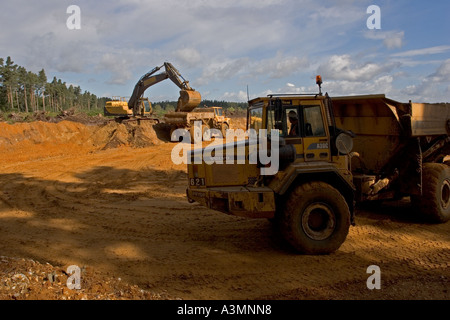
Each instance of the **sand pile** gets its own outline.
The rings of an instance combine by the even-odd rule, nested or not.
[[[135,148],[140,148],[160,144],[167,141],[168,134],[164,124],[155,124],[149,121],[119,123],[112,121],[97,125],[88,125],[78,122],[64,120],[58,123],[54,123],[38,121],[27,123],[18,123],[14,124],[0,123],[0,149],[9,150],[20,148],[32,148],[36,146],[65,149],[76,148],[101,150],[123,146],[129,146]]]
[[[168,142],[168,135],[163,124],[154,124],[150,121],[144,121],[138,122],[134,121],[122,123],[118,123],[111,121],[105,125],[97,128],[91,136],[90,141],[93,146],[100,147],[104,149],[113,148],[120,146],[127,145],[136,148],[140,148],[153,145],[157,145],[163,142]]]

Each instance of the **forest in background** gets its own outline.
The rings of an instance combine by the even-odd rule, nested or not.
[[[29,72],[25,67],[16,65],[9,55],[6,59],[0,58],[0,110],[4,112],[33,112],[37,111],[52,112],[60,112],[71,108],[88,111],[102,109],[104,104],[109,99],[104,97],[100,98],[88,91],[83,91],[79,86],[67,85],[67,83],[55,77],[49,82],[44,69],[42,69],[37,73]]]
[[[5,59],[0,57],[0,112],[7,113],[18,112],[22,112],[26,113],[40,111],[52,113],[58,113],[70,109],[83,112],[94,115],[94,114],[103,113],[103,108],[106,102],[112,98],[107,97],[98,97],[88,91],[84,90],[79,86],[69,85],[62,80],[55,77],[49,82],[44,68],[37,73],[29,71],[24,67],[17,65],[9,56]],[[211,100],[203,100],[200,106],[216,106],[223,107],[228,114],[241,114],[247,107],[247,103],[243,103]],[[160,102],[152,102],[154,113],[159,116],[163,116],[166,112],[175,110],[177,103],[176,101],[162,101]]]

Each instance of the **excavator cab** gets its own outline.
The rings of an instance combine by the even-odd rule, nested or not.
[[[152,114],[152,107],[151,103],[148,98],[145,98],[143,97],[139,99],[139,106],[140,104],[139,112],[141,116],[148,116]]]

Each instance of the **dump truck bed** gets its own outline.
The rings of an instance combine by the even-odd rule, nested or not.
[[[206,121],[214,118],[214,110],[211,108],[199,108],[189,112],[170,112],[165,115],[164,119],[165,123],[172,125],[181,126],[187,126],[195,121]]]
[[[447,134],[448,127],[447,123],[450,118],[450,104],[448,103],[435,104],[415,103],[411,103],[412,116],[411,121],[411,136],[429,136],[442,135]]]
[[[337,127],[346,130],[351,130],[356,134],[353,150],[359,153],[364,161],[365,168],[377,173],[398,153],[405,144],[413,138],[426,136],[432,139],[439,136],[447,135],[449,131],[450,109],[450,104],[446,103],[437,104],[419,103],[402,103],[386,98],[384,94],[377,95],[332,97],[333,109]],[[356,168],[362,165],[355,163]]]
[[[379,95],[351,96],[333,97],[333,108],[335,115],[341,122],[347,118],[353,118],[350,122],[354,125],[361,125],[365,122],[372,123],[367,126],[362,131],[368,134],[386,133],[387,131],[413,137],[442,135],[447,134],[447,122],[450,118],[450,103],[437,103],[433,104],[425,103],[402,103],[387,98],[382,94]],[[384,124],[393,124],[396,130],[386,130],[385,126],[374,128],[371,124],[380,124],[380,120]]]

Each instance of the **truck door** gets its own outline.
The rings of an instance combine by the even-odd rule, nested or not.
[[[324,113],[322,109],[322,105],[316,101],[304,101],[300,109],[302,125],[301,125],[303,140],[304,153],[305,161],[330,161],[331,159],[328,129],[325,124]]]
[[[303,158],[304,151],[302,138],[301,131],[301,115],[299,111],[299,105],[295,106],[291,105],[283,108],[283,112],[282,119],[280,119],[279,124],[275,124],[274,127],[277,128],[282,129],[282,135],[285,139],[286,144],[293,144],[296,150],[297,158]],[[270,127],[270,117],[268,117],[269,121],[269,129]]]

